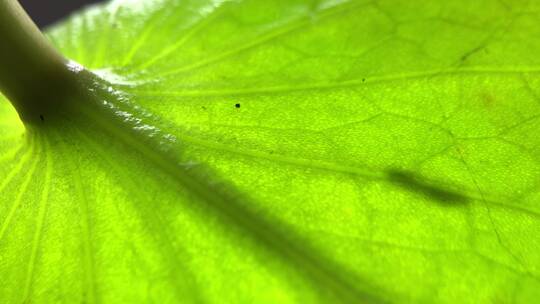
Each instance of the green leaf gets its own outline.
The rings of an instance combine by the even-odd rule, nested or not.
[[[87,9],[47,31],[47,36],[65,55],[92,71],[95,75],[80,73],[84,94],[69,101],[74,109],[54,118],[44,116],[41,124],[23,126],[7,101],[0,101],[0,300],[4,303],[147,303],[359,303],[363,302],[428,303],[531,303],[540,297],[540,53],[540,2],[504,0],[437,0],[414,3],[404,0],[356,1],[299,1],[122,0]]]

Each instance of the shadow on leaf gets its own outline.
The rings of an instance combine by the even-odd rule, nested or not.
[[[466,196],[458,192],[443,185],[436,184],[436,181],[428,180],[412,172],[398,169],[390,169],[386,172],[387,177],[390,182],[399,186],[408,191],[420,194],[440,203],[444,205],[460,205],[468,203],[470,199]]]

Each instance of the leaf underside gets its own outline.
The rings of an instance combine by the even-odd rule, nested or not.
[[[299,1],[121,0],[88,9],[49,29],[45,34],[59,50],[97,75],[101,81],[87,83],[89,90],[101,90],[92,98],[109,116],[72,117],[50,129],[44,116],[43,127],[25,128],[8,102],[0,99],[0,299],[2,303],[99,303],[327,303],[331,302],[460,303],[531,303],[540,296],[540,31],[540,1],[412,1],[400,0],[358,1]]]

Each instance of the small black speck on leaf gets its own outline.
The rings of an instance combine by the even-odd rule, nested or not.
[[[40,116],[39,116],[41,121],[44,121],[44,116],[40,114]]]
[[[240,103],[239,103],[235,104],[236,109],[237,108],[240,108],[241,104],[240,106]]]

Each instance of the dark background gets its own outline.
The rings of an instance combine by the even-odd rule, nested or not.
[[[37,25],[42,28],[55,22],[67,16],[72,12],[89,4],[93,3],[104,2],[103,0],[18,0]]]

